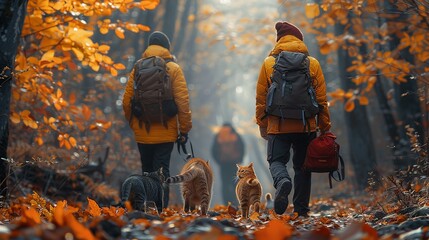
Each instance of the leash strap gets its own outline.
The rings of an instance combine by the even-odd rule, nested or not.
[[[186,156],[185,161],[195,157],[192,143],[189,138],[189,140],[188,141],[190,145],[191,153],[192,154],[188,153],[188,152],[186,148],[186,143],[180,143],[178,139],[177,143],[177,149],[179,154],[181,154],[181,148],[183,152]]]
[[[340,165],[340,169],[336,171],[330,172],[329,175],[329,182],[331,190],[332,188],[332,182],[331,178],[333,178],[336,182],[343,181],[345,178],[345,172],[344,161],[340,154],[339,156]],[[337,173],[337,177],[335,177],[334,173]]]

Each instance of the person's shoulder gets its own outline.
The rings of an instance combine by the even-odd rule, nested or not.
[[[275,64],[275,56],[271,55],[270,55],[268,56],[264,59],[264,60],[263,64],[267,67],[270,67]]]
[[[310,63],[319,64],[320,64],[317,58],[316,58],[312,56],[308,56],[308,57],[310,61]]]

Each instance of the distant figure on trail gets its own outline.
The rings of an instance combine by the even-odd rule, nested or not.
[[[273,185],[276,190],[274,200],[274,209],[277,214],[283,214],[288,206],[288,196],[292,189],[292,182],[286,166],[290,158],[290,147],[293,151],[294,187],[293,203],[294,211],[300,216],[308,217],[311,188],[311,172],[302,170],[308,144],[317,134],[317,128],[323,134],[331,129],[330,116],[327,103],[326,86],[324,76],[319,62],[308,54],[308,50],[304,42],[304,37],[299,28],[288,22],[278,22],[274,25],[277,32],[277,41],[273,49],[265,59],[262,65],[257,83],[256,96],[256,120],[259,127],[261,136],[268,141],[267,152],[267,158],[271,175],[273,179]]]
[[[214,137],[211,150],[214,159],[220,168],[221,179],[222,185],[222,189],[224,204],[230,202],[237,206],[237,199],[236,199],[234,178],[236,174],[237,169],[236,164],[242,164],[245,151],[245,146],[241,136],[230,123],[224,123],[221,127],[219,131]]]
[[[164,177],[170,177],[170,156],[176,141],[183,144],[187,142],[188,134],[192,127],[191,113],[189,101],[189,95],[185,78],[181,69],[170,52],[170,40],[163,32],[156,31],[150,34],[148,42],[150,46],[144,51],[142,59],[138,60],[130,74],[125,90],[123,101],[123,109],[127,120],[134,133],[140,154],[142,168],[142,172],[153,172],[162,167]],[[169,197],[169,189],[166,185],[164,188],[164,207],[168,207]]]

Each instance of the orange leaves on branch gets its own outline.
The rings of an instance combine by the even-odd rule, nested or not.
[[[125,70],[126,69],[125,65],[124,65],[121,63],[117,63],[113,65],[114,68],[118,70]]]
[[[100,52],[104,54],[108,53],[109,49],[110,51],[110,46],[106,45],[100,45],[98,49],[99,51]]]
[[[52,101],[54,105],[55,109],[60,110],[64,107],[67,106],[67,102],[62,98],[62,93],[61,89],[57,89],[57,90],[56,94],[52,95],[51,96]]]
[[[106,131],[112,126],[112,122],[108,121],[100,120],[96,120],[96,123],[95,124],[91,124],[89,127],[90,130],[99,130],[101,129],[102,131]]]
[[[142,0],[139,5],[140,9],[145,10],[151,10],[155,9],[158,5],[160,1],[158,0]]]
[[[49,68],[55,66],[55,64],[53,64],[53,60],[55,52],[54,50],[50,50],[46,52],[45,52],[42,57],[40,61],[40,66],[43,68],[47,67]]]
[[[75,147],[77,146],[77,142],[75,138],[70,136],[68,135],[70,134],[59,134],[57,139],[59,142],[59,146],[61,147],[65,146],[64,147],[69,150],[72,148],[70,147]]]
[[[125,39],[124,30],[123,28],[119,27],[118,26],[115,30],[115,33],[117,37],[121,39]]]
[[[17,124],[21,122],[22,121],[24,125],[33,129],[37,129],[38,128],[38,124],[31,115],[31,112],[28,110],[24,110],[19,113],[19,114],[15,112],[12,112],[10,116],[10,120],[14,123]]]
[[[358,97],[359,101],[359,104],[362,105],[368,105],[369,103],[369,101],[367,97],[365,96],[360,96]]]
[[[82,107],[82,114],[84,118],[85,121],[89,121],[91,117],[91,111],[89,107],[87,105],[83,104]]]
[[[348,99],[344,107],[344,108],[346,112],[350,112],[354,110],[355,108],[355,104],[354,100],[356,99],[353,98],[349,98],[351,99]]]

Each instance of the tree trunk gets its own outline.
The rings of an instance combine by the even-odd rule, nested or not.
[[[397,103],[398,115],[400,122],[400,137],[403,139],[402,142],[409,143],[409,139],[406,135],[406,131],[405,126],[409,126],[415,129],[415,131],[419,136],[418,140],[422,146],[425,142],[424,137],[425,132],[423,126],[422,111],[419,99],[417,79],[410,75],[406,77],[406,82],[394,85],[394,96]],[[396,12],[400,13],[398,18],[394,21],[402,22],[406,22],[409,15],[398,10],[395,4],[391,4],[389,1],[385,1],[384,7],[391,12]],[[399,58],[403,59],[411,64],[414,64],[413,56],[409,53],[409,49],[407,48],[399,51]],[[405,155],[402,160],[394,163],[396,168],[403,168],[416,163],[410,161],[411,159]],[[397,49],[400,43],[400,40],[395,33],[390,35],[391,40],[389,47],[392,52]],[[405,149],[410,148],[410,143]],[[387,24],[396,24],[394,22]],[[402,32],[404,30],[398,30]]]
[[[184,10],[181,17],[179,31],[179,35],[178,35],[174,44],[174,51],[176,54],[180,54],[181,51],[183,46],[184,41],[186,37],[187,27],[189,15],[190,13],[192,0],[186,0],[186,2],[184,6]]]
[[[174,43],[174,37],[176,26],[176,21],[178,9],[178,0],[168,0],[165,6],[165,10],[163,24],[162,28],[164,33],[169,37],[171,42]]]
[[[0,195],[4,198],[8,198],[8,192],[7,181],[9,172],[9,168],[7,152],[9,129],[8,122],[9,122],[11,90],[15,57],[20,40],[20,37],[26,12],[27,0],[14,0],[16,1],[0,0],[0,44],[3,48],[0,52],[0,105],[3,107],[0,107]]]
[[[354,110],[350,112],[344,112],[348,135],[348,139],[350,152],[350,159],[354,169],[356,182],[358,190],[364,190],[367,185],[370,178],[370,173],[373,172],[378,176],[376,167],[377,167],[376,157],[372,134],[367,114],[367,111],[365,106],[357,104]],[[350,79],[355,74],[346,72],[347,68],[352,65],[352,60],[347,51],[342,49],[338,50],[338,57],[339,73],[341,81],[341,87],[345,90],[352,89],[356,87]],[[336,35],[340,35],[344,33],[344,27],[339,25],[335,26]]]

